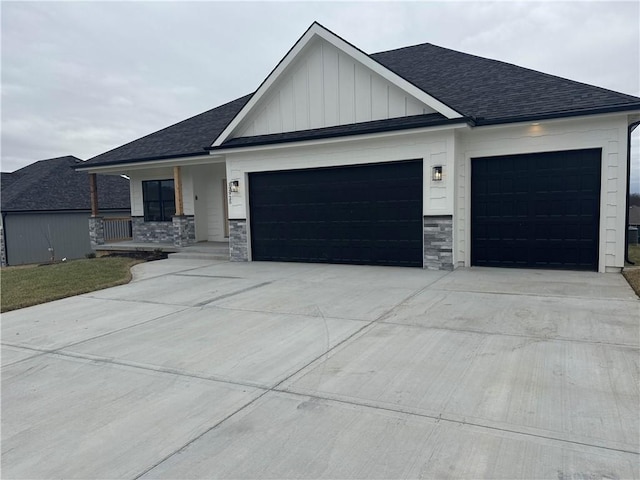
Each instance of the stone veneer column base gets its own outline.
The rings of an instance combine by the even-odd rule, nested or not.
[[[195,220],[193,215],[181,215],[179,216],[173,216],[172,220],[173,222],[173,244],[177,247],[182,247],[194,244],[195,242]]]
[[[93,250],[100,245],[104,245],[105,241],[104,234],[104,222],[103,217],[99,216],[89,217],[89,231],[90,243]]]
[[[248,248],[247,225],[246,219],[229,219],[229,237],[230,259],[232,261],[248,261]]]
[[[143,216],[132,216],[132,233],[134,242],[147,243],[173,243],[173,222],[145,222]]]
[[[452,216],[425,216],[423,219],[423,233],[424,237],[423,252],[423,268],[433,270],[453,270],[453,257],[452,253],[453,243],[453,221]]]

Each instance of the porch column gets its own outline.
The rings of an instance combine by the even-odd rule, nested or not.
[[[173,245],[179,247],[184,247],[195,243],[195,223],[193,215],[185,215],[184,210],[182,181],[181,174],[181,166],[173,166],[175,201],[175,214],[173,217]]]
[[[105,244],[104,231],[104,223],[103,219],[99,214],[98,200],[97,179],[95,173],[89,174],[90,190],[91,216],[89,219],[89,236],[91,246],[94,250],[97,246]]]
[[[180,216],[184,215],[183,200],[182,184],[181,177],[181,166],[173,166],[174,180],[175,202],[176,211],[175,212],[175,216]]]

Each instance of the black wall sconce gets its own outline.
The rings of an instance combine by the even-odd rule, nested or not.
[[[443,166],[439,165],[432,167],[432,181],[438,181],[436,182],[442,181],[443,177]]]
[[[239,182],[238,180],[234,180],[230,182],[229,183],[229,193],[238,193],[239,191]]]

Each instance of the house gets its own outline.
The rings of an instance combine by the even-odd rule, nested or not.
[[[255,92],[90,159],[80,169],[91,174],[125,174],[131,178],[131,205],[134,240],[189,245],[195,242],[228,240],[231,260],[288,261],[409,266],[449,270],[459,266],[483,266],[618,271],[624,266],[630,132],[640,119],[640,98],[428,44],[417,45],[369,55],[315,22],[300,38]],[[94,244],[100,245],[100,217],[92,222]]]
[[[73,168],[83,162],[72,155],[35,162],[12,173],[1,173],[1,218],[0,239],[2,266],[49,262],[53,257],[55,260],[81,258],[92,251],[88,233],[88,220],[91,214],[89,197],[90,191],[89,175],[78,172]],[[129,223],[129,180],[117,176],[101,176],[98,181],[100,192],[100,203],[105,214],[113,218],[127,217],[125,223]]]

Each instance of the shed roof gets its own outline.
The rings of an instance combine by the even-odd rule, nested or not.
[[[0,208],[2,212],[10,212],[14,211],[26,212],[72,210],[90,210],[90,191],[88,173],[78,172],[73,169],[84,162],[73,156],[61,157],[38,161],[9,174],[2,173],[1,204]],[[121,176],[97,175],[98,197],[100,208],[106,210],[129,210],[130,206],[129,181]]]

